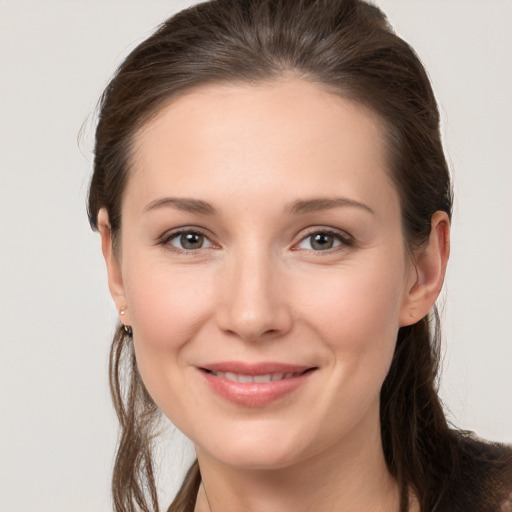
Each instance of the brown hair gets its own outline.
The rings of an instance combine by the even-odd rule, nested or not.
[[[135,134],[166,102],[191,88],[209,83],[262,83],[289,74],[317,83],[342,96],[361,103],[377,112],[385,123],[391,174],[400,196],[405,237],[408,247],[420,246],[429,236],[432,216],[438,209],[451,214],[452,201],[449,174],[440,139],[438,109],[426,72],[412,48],[394,33],[380,10],[360,0],[212,0],[182,11],[161,25],[155,33],[136,48],[121,65],[102,96],[96,138],[94,173],[90,187],[88,214],[93,229],[97,229],[97,213],[104,206],[108,211],[114,241],[118,237],[121,227],[121,202],[129,171],[131,146]],[[413,491],[423,511],[433,511],[446,492],[450,475],[456,466],[455,445],[437,394],[436,381],[439,359],[438,317],[435,309],[430,316],[399,331],[394,357],[381,391],[381,430],[384,453],[389,470],[401,488],[401,512],[408,510],[409,492]],[[158,510],[150,447],[157,410],[138,374],[131,338],[120,327],[114,338],[111,354],[111,388],[122,431],[113,476],[114,505],[117,512]],[[179,493],[168,511],[192,511],[200,480],[197,461],[191,468]]]

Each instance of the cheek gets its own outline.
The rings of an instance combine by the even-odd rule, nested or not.
[[[307,315],[309,322],[315,325],[332,344],[334,349],[361,351],[371,348],[377,349],[387,342],[394,345],[399,324],[399,316],[402,300],[403,278],[400,265],[390,266],[383,268],[376,265],[359,270],[355,268],[347,268],[314,276],[314,282],[310,279],[293,291],[296,297],[303,297],[303,302],[300,308]]]
[[[127,301],[134,332],[134,345],[138,368],[145,386],[156,403],[166,414],[179,404],[182,395],[183,381],[183,371],[187,371],[187,347],[190,341],[194,339],[203,325],[211,305],[210,289],[207,275],[200,276],[200,279],[192,279],[189,273],[163,267],[138,265],[134,262],[127,269],[126,273],[128,277],[126,284]]]
[[[134,332],[155,350],[168,350],[173,346],[177,347],[192,338],[201,325],[204,314],[210,302],[209,297],[208,275],[195,275],[192,280],[189,274],[175,269],[154,268],[148,271],[132,271],[127,273],[130,277],[127,287],[128,306],[134,328]]]
[[[388,372],[394,353],[399,325],[399,315],[402,299],[402,292],[404,284],[402,266],[398,265],[380,265],[376,261],[373,266],[347,268],[321,275],[316,275],[314,287],[308,287],[308,294],[304,290],[295,290],[296,296],[308,297],[301,307],[303,312],[307,312],[306,322],[322,340],[329,352],[333,375],[329,391],[325,396],[325,410],[333,410],[330,400],[343,405],[337,411],[353,410],[353,417],[359,417],[379,396],[382,384]]]
[[[398,319],[402,297],[403,280],[399,265],[396,270],[385,272],[378,268],[371,272],[358,272],[355,268],[322,276],[317,274],[314,287],[309,286],[307,294],[305,289],[295,289],[295,295],[306,298],[301,306],[305,323],[322,342],[330,354],[332,377],[326,384],[324,391],[317,399],[317,407],[324,411],[326,432],[325,443],[339,438],[341,429],[349,430],[377,404],[383,382],[388,372],[393,357],[399,325]]]

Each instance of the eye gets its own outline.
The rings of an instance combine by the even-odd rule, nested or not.
[[[343,245],[348,246],[353,244],[353,242],[349,236],[341,233],[328,230],[317,231],[310,234],[303,238],[297,246],[297,248],[319,252],[324,252],[339,247]]]
[[[177,252],[194,251],[200,249],[212,247],[213,245],[207,237],[203,233],[192,230],[183,230],[181,231],[172,233],[172,234],[164,239],[162,243],[165,245],[171,245]]]

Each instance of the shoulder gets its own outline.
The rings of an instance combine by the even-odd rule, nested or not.
[[[512,512],[512,447],[504,444],[488,442],[480,439],[472,433],[460,431],[453,431],[453,439],[456,456],[447,494],[445,498],[446,505],[443,510],[471,512]]]

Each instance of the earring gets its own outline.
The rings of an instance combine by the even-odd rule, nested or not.
[[[132,327],[125,324],[124,323],[123,327],[128,336],[132,336],[133,332]],[[121,316],[125,315],[126,311],[126,307],[122,307],[119,312]]]

